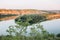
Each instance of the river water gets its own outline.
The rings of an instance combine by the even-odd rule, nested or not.
[[[46,22],[41,22],[41,26],[42,24],[43,26],[48,32],[56,34],[60,33],[60,19],[53,19],[55,20],[44,21]],[[6,35],[9,34],[5,31],[7,30],[9,26],[14,25],[15,25],[15,23],[14,18],[13,20],[1,21],[0,22],[0,35]]]

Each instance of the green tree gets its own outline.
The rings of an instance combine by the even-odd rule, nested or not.
[[[42,25],[41,26],[39,22],[45,21],[47,19],[43,16],[39,15],[25,15],[21,16],[16,19],[15,20],[17,24],[18,25],[12,26],[11,25],[7,31],[9,34],[10,35],[12,36],[14,32],[15,35],[16,36],[10,39],[17,40],[59,40],[57,39],[56,39],[54,34],[51,34],[44,29]],[[28,33],[27,29],[29,26],[33,26],[29,28],[30,30],[30,32]],[[27,35],[26,36],[27,33],[29,34]]]
[[[45,16],[36,14],[29,14],[31,15],[27,15],[19,16],[19,17],[15,19],[15,22],[20,25],[26,26],[31,25],[37,23],[39,23],[43,21],[47,20]]]

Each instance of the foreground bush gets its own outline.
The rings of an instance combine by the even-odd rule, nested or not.
[[[6,36],[0,36],[0,40],[60,40],[60,37],[56,37],[54,34],[50,34],[39,24],[35,25],[31,25],[33,26],[29,29],[31,30],[29,34],[30,35],[25,36],[27,35],[23,35],[26,34],[28,32],[26,30],[28,29],[25,27],[18,25],[20,26],[14,26],[16,28],[13,28],[13,26],[8,27],[10,28],[6,31],[10,34]],[[13,36],[13,32],[15,35],[16,36]],[[22,28],[22,29],[20,28],[23,27]],[[19,29],[20,29],[21,29],[20,31]],[[35,28],[35,26],[36,26],[36,27]],[[24,28],[25,28],[25,29],[24,30]],[[16,31],[15,32],[15,30],[16,30]],[[18,32],[17,31],[18,29]],[[23,33],[24,33],[25,34],[23,34]]]
[[[26,31],[28,26],[19,26],[21,25],[17,26],[10,26],[8,30],[6,31],[10,34],[9,35],[4,37],[4,36],[0,39],[13,40],[60,40],[60,39],[53,34],[48,34],[50,33],[46,31],[40,24],[35,24],[37,25],[31,25],[33,26],[29,29],[31,30],[30,33],[29,33]],[[14,32],[15,36],[12,36]],[[26,34],[28,33],[28,35]],[[35,26],[36,26],[36,27],[35,28]],[[14,29],[14,27],[15,27],[15,28]]]

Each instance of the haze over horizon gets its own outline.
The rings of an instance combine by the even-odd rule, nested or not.
[[[33,9],[46,10],[60,10],[60,0],[0,0],[0,9]]]

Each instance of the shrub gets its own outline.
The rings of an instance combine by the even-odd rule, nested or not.
[[[27,28],[28,26],[21,26],[19,25],[19,26],[13,26],[10,28],[9,29],[14,29],[14,30],[12,30],[12,32],[11,33],[9,31],[11,31],[11,30],[8,30],[9,35],[10,34],[13,35],[12,33],[15,33],[15,36],[12,36],[12,38],[11,39],[19,39],[19,40],[57,40],[55,39],[55,35],[54,34],[49,34],[49,32],[46,31],[43,27],[43,26],[40,25],[40,24],[36,24],[36,25],[34,24],[34,25],[32,25],[32,27],[30,28],[31,31],[30,31],[30,33],[27,32],[26,30],[27,30]],[[14,30],[16,30],[15,32]],[[28,35],[26,33],[28,33]],[[24,35],[24,34],[26,34]],[[14,28],[15,27],[15,28]],[[27,36],[26,35],[27,35]]]
[[[60,37],[60,33],[55,36]]]
[[[34,14],[29,14],[31,15],[26,15],[20,16],[17,18],[15,20],[17,24],[25,26],[26,24],[26,26],[30,25],[41,22],[46,20],[46,17],[42,15]]]

